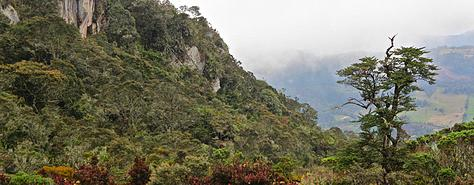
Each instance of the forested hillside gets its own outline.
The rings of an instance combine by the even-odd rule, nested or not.
[[[39,170],[44,166],[68,166],[76,169],[88,163],[94,156],[98,157],[98,165],[107,166],[117,182],[125,182],[129,179],[127,173],[137,157],[145,157],[153,172],[153,184],[168,184],[172,180],[176,184],[186,184],[188,177],[205,175],[212,165],[242,161],[260,161],[271,164],[277,164],[290,171],[301,167],[314,165],[333,146],[337,144],[331,135],[321,132],[316,123],[316,111],[308,105],[300,103],[287,97],[240,67],[239,62],[230,55],[224,42],[195,7],[178,9],[169,3],[149,0],[70,1],[15,0],[2,2],[2,9],[19,18],[19,22],[6,16],[1,16],[0,37],[0,130],[1,143],[0,154],[0,171],[7,173],[27,172],[32,173]]]

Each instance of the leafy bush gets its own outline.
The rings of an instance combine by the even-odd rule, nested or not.
[[[186,156],[185,159],[184,164],[186,167],[190,169],[191,173],[190,175],[197,177],[202,177],[207,175],[209,171],[210,165],[210,164],[207,158],[203,157],[191,156]]]
[[[268,89],[263,89],[260,95],[262,97],[262,101],[265,102],[270,111],[278,115],[282,115],[286,110],[285,111],[285,107],[278,98],[278,96],[272,90]]]
[[[0,173],[0,185],[8,185],[10,181],[10,178],[6,175],[2,173]]]
[[[203,178],[199,178],[195,177],[190,178],[189,183],[195,185],[219,185],[238,184],[261,185],[269,185],[277,183],[280,184],[291,184],[291,182],[288,182],[282,177],[273,171],[272,171],[270,166],[266,164],[258,162],[253,163],[245,162],[243,163],[236,163],[229,165],[218,165],[213,167],[212,172],[209,176]]]
[[[27,17],[29,18],[37,16],[42,16],[49,15],[57,13],[56,8],[58,5],[56,0],[16,0],[15,2],[17,6],[16,5],[16,9],[18,9],[19,16],[23,19]]]
[[[330,168],[324,167],[317,167],[311,170],[311,172],[306,174],[302,179],[301,184],[306,185],[330,185],[334,184],[338,185],[361,184],[367,185],[370,184],[379,184],[379,179],[383,170],[379,167],[375,167],[367,169],[355,166],[351,167],[344,170],[346,171],[336,171]]]
[[[1,51],[0,59],[5,62],[10,64],[24,60],[29,60],[49,64],[54,59],[62,59],[70,57],[70,52],[72,48],[77,48],[77,44],[80,44],[79,40],[80,38],[78,30],[74,28],[75,27],[66,23],[62,18],[55,16],[50,16],[46,17],[36,17],[22,21],[18,24],[13,26],[9,31],[4,34],[0,35],[0,53]]]
[[[448,183],[453,181],[457,175],[456,175],[455,171],[450,168],[443,168],[439,170],[438,169],[438,174],[439,182],[442,184],[448,184]]]
[[[46,178],[39,175],[36,175],[28,174],[24,172],[19,172],[11,177],[10,184],[11,185],[55,185],[54,181],[50,178]]]
[[[150,175],[151,175],[149,167],[145,164],[145,160],[143,158],[139,158],[137,157],[134,164],[128,173],[131,178],[130,183],[130,185],[143,185],[147,184],[150,180]]]
[[[53,175],[57,175],[61,176],[65,178],[71,179],[73,177],[74,173],[74,169],[70,167],[62,166],[52,167],[48,166],[44,166],[39,172],[41,174]]]
[[[188,183],[188,177],[191,172],[190,169],[183,165],[179,164],[174,164],[166,163],[166,162],[157,166],[154,170],[151,180],[150,185],[166,185],[170,184],[181,185],[187,185]]]
[[[79,168],[74,175],[74,179],[78,180],[81,184],[82,185],[114,185],[115,183],[112,177],[107,168],[100,166],[97,164],[98,160],[94,157],[92,160],[91,164],[87,165],[84,165]]]
[[[135,27],[135,20],[132,16],[129,11],[128,11],[119,3],[113,3],[110,8],[109,13],[108,23],[108,27],[106,30],[107,36],[112,43],[116,43],[119,46],[128,49],[134,49],[135,46],[139,36],[137,31]]]
[[[298,165],[296,160],[295,160],[291,157],[287,156],[283,156],[285,157],[280,158],[277,163],[272,166],[272,169],[279,174],[287,179],[292,179],[292,175],[293,171],[297,168]]]
[[[44,166],[38,173],[42,175],[44,177],[48,177],[52,179],[53,179],[56,184],[57,185],[72,185],[74,184],[74,180],[72,179],[74,174],[74,169],[69,167],[62,166],[54,167]]]

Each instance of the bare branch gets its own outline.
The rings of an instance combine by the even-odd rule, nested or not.
[[[387,48],[386,53],[386,59],[390,58],[392,54],[390,52],[394,47],[394,41],[395,37],[399,34],[395,34],[394,36],[390,37],[388,37],[390,41],[391,44],[389,48]]]
[[[362,101],[355,98],[352,98],[352,97],[348,99],[348,101],[340,106],[336,107],[338,108],[345,107],[343,106],[350,105],[355,105],[365,109],[368,109],[370,107],[371,103],[369,103],[367,104]]]

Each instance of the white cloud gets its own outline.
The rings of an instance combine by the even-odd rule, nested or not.
[[[278,58],[294,51],[303,51],[319,55],[327,55],[344,52],[363,51],[381,51],[387,46],[387,37],[398,33],[398,45],[415,45],[420,43],[425,36],[440,35],[451,35],[474,29],[474,1],[470,0],[170,0],[176,5],[199,5],[203,14],[220,33],[229,46],[232,54],[243,62],[244,67],[257,73],[263,68],[283,66],[288,60]]]

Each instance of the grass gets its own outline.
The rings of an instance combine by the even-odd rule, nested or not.
[[[419,92],[415,94],[415,98],[420,101],[424,102],[423,106],[418,107],[417,111],[410,112],[403,115],[408,119],[408,122],[415,123],[423,123],[441,127],[452,127],[455,123],[459,123],[463,121],[465,110],[466,112],[465,105],[468,100],[468,96],[464,95],[445,94],[443,88],[439,88],[430,96],[423,92]],[[473,96],[472,108],[471,108],[474,114],[474,98]]]
[[[464,120],[462,120],[466,122],[471,121],[473,121],[474,119],[474,94],[473,94],[469,96],[467,104],[467,108],[465,112]]]

